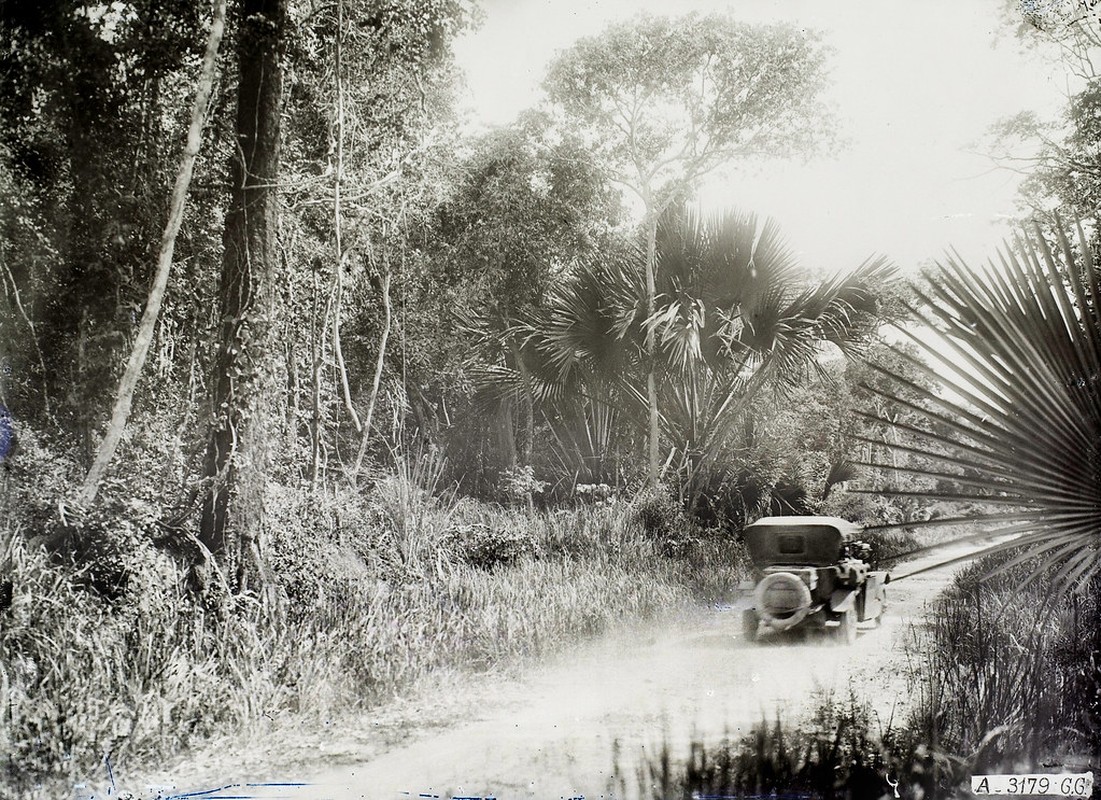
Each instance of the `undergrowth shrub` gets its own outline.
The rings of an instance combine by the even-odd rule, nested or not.
[[[0,749],[12,756],[0,795],[34,794],[51,797],[61,785],[102,773],[105,756],[120,775],[160,761],[216,734],[259,732],[282,713],[313,724],[373,706],[440,669],[480,669],[542,654],[569,641],[691,603],[694,590],[717,592],[736,567],[719,553],[717,541],[679,558],[669,558],[623,506],[591,506],[541,513],[495,507],[410,484],[400,475],[365,494],[270,485],[265,500],[269,525],[264,551],[287,597],[281,603],[234,596],[217,615],[187,594],[185,569],[150,544],[147,511],[110,498],[86,519],[121,543],[110,558],[124,558],[129,576],[125,590],[112,598],[88,588],[89,567],[60,563],[32,544],[28,528],[14,529],[9,518],[1,578],[12,580],[14,605],[0,620],[0,682],[13,700],[4,712]]]
[[[507,468],[501,472],[498,480],[497,491],[500,498],[507,503],[526,505],[532,507],[535,497],[543,495],[549,483],[537,479],[533,467],[528,465]]]
[[[375,573],[384,571],[378,561],[379,545],[386,529],[381,509],[364,503],[361,496],[349,490],[313,492],[307,486],[289,487],[272,483],[268,485],[265,501],[270,535],[266,555],[270,565],[292,605],[313,604],[325,598],[339,598],[346,592],[348,583],[360,576],[365,568],[374,568]]]
[[[581,505],[575,508],[558,510],[541,517],[540,550],[543,557],[583,560],[597,559],[620,552],[628,539],[637,545],[641,541],[639,533],[625,507],[604,505],[594,506]]]
[[[867,526],[895,524],[924,521],[941,515],[943,511],[935,504],[924,498],[902,497],[894,497],[883,495],[839,490],[831,493],[828,499],[821,504],[819,512],[824,514],[841,517]]]
[[[142,464],[130,465],[119,474],[117,470],[101,482],[98,501],[92,508],[84,509],[62,503],[83,476],[83,469],[72,459],[57,454],[63,449],[30,425],[20,429],[20,449],[17,457],[4,464],[3,480],[0,484],[0,511],[9,531],[18,526],[32,541],[45,545],[56,562],[81,568],[71,574],[79,583],[108,599],[115,600],[127,592],[130,582],[147,568],[152,557],[150,541],[161,513],[162,497],[146,485],[126,479],[127,471],[141,470]]]
[[[159,511],[150,499],[130,491],[116,479],[103,482],[98,503],[91,509],[70,514],[52,524],[59,541],[51,547],[55,553],[73,565],[79,565],[80,581],[108,600],[117,600],[131,592],[140,593],[149,586],[131,586],[132,580],[141,585],[142,578],[156,571],[154,563],[157,558],[150,543],[155,535]]]
[[[3,491],[0,501],[4,505],[5,519],[16,520],[25,525],[30,535],[37,535],[49,529],[56,518],[58,498],[64,497],[83,475],[76,461],[58,454],[63,451],[31,426],[22,426],[19,431],[19,451],[17,456],[4,462]]]
[[[871,561],[873,568],[884,569],[895,566],[899,561],[917,550],[951,543],[955,539],[973,533],[973,529],[960,525],[949,526],[922,526],[864,530],[859,535],[859,539],[871,545]]]
[[[681,504],[667,487],[659,486],[652,489],[645,489],[632,503],[632,516],[645,534],[653,540],[664,554],[671,556],[683,555],[699,540],[698,529]]]
[[[871,563],[873,568],[879,568],[882,562],[892,561],[898,557],[924,546],[924,542],[911,531],[906,529],[889,529],[877,531],[865,531],[861,533],[859,538],[871,546]]]
[[[447,532],[446,545],[453,550],[464,563],[484,569],[492,569],[499,566],[513,564],[522,559],[534,555],[536,551],[536,541],[526,526],[495,526],[480,522],[454,524]]]

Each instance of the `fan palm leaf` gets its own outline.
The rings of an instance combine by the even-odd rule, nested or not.
[[[623,371],[641,352],[639,330],[644,314],[642,278],[627,256],[609,260],[580,270],[575,276],[556,287],[544,308],[526,318],[525,343],[533,348],[538,367],[548,380],[569,383],[588,374],[612,374]]]
[[[934,333],[931,339],[903,330],[925,353],[931,366],[920,365],[922,371],[935,372],[949,392],[938,395],[880,367],[898,391],[869,389],[918,413],[928,427],[879,420],[882,424],[905,430],[914,446],[890,446],[921,458],[904,469],[938,480],[944,490],[908,493],[932,499],[962,500],[999,507],[996,530],[1007,537],[981,554],[1021,550],[1006,566],[1032,563],[1034,576],[1049,570],[1064,589],[1076,587],[1101,570],[1101,325],[1098,320],[1099,277],[1080,223],[1075,248],[1060,229],[1049,242],[1038,225],[1032,234],[1022,233],[982,269],[971,269],[954,253],[929,279],[928,293],[917,292],[922,303],[909,308],[912,319]],[[901,399],[902,390],[920,395],[921,403]],[[938,524],[959,524],[967,517],[938,519]],[[885,488],[881,494],[903,494]]]

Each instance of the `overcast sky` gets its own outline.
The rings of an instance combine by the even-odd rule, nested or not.
[[[1066,93],[1065,76],[1045,60],[1023,51],[1000,15],[998,0],[559,0],[482,0],[485,24],[456,43],[457,56],[469,82],[464,100],[473,118],[486,125],[505,124],[541,98],[539,87],[550,59],[578,38],[597,33],[612,20],[629,18],[642,9],[665,14],[727,9],[746,22],[786,21],[820,31],[833,50],[830,99],[842,121],[849,146],[838,157],[809,163],[777,162],[737,167],[726,179],[707,185],[701,195],[707,204],[738,206],[776,217],[805,265],[830,270],[854,265],[874,253],[884,253],[908,269],[954,245],[968,259],[985,260],[1007,233],[1004,218],[1019,213],[1014,198],[1019,175],[992,167],[983,140],[990,125],[1000,118],[1027,109],[1054,118]]]

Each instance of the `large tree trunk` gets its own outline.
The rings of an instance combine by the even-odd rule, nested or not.
[[[200,540],[214,553],[238,567],[257,556],[256,537],[262,523],[261,482],[267,459],[263,432],[266,341],[269,337],[272,278],[278,263],[276,229],[278,218],[277,182],[280,151],[280,116],[282,85],[282,53],[285,37],[287,0],[242,0],[239,6],[237,148],[231,160],[231,201],[225,224],[223,268],[219,299],[221,326],[214,378],[213,425],[203,470],[209,484],[203,507]]]

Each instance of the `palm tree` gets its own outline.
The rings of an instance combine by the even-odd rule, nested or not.
[[[636,330],[645,310],[642,277],[637,268],[640,253],[629,247],[596,264],[589,264],[552,289],[543,306],[524,315],[505,331],[493,333],[475,314],[466,317],[465,330],[474,336],[478,355],[501,349],[501,338],[517,343],[508,359],[501,357],[472,365],[470,371],[483,407],[499,407],[527,397],[537,406],[550,433],[550,450],[560,472],[580,482],[614,483],[623,470],[617,465],[634,432],[623,424],[623,410],[634,406],[633,388],[626,377],[636,375],[641,363],[640,331]]]
[[[877,324],[876,292],[894,273],[885,258],[870,259],[856,269],[813,284],[787,249],[777,224],[772,219],[761,224],[753,214],[730,212],[709,216],[683,212],[667,216],[659,227],[658,252],[659,306],[647,324],[654,326],[662,357],[661,374],[663,436],[672,448],[674,461],[682,467],[682,498],[692,507],[717,480],[729,477],[729,467],[718,462],[733,455],[731,448],[743,427],[737,424],[752,400],[765,390],[784,392],[816,367],[822,345],[831,343],[847,354],[860,345]]]
[[[815,366],[821,344],[832,343],[847,351],[874,327],[875,288],[893,273],[883,258],[870,260],[854,271],[814,285],[797,265],[773,221],[761,222],[752,214],[729,211],[707,216],[682,209],[664,216],[658,227],[655,311],[648,315],[640,252],[633,251],[585,269],[557,288],[546,308],[526,320],[525,351],[530,356],[529,371],[541,388],[537,393],[549,418],[559,421],[594,411],[611,411],[634,432],[625,438],[645,440],[647,403],[645,377],[651,367],[658,378],[660,421],[667,463],[677,468],[682,499],[691,506],[718,471],[725,472],[740,418],[752,398],[763,389],[788,386]],[[654,363],[647,363],[646,334],[655,338]]]
[[[929,357],[932,367],[909,358],[919,370],[935,374],[951,392],[938,394],[880,367],[895,388],[871,390],[912,409],[932,423],[926,430],[908,426],[905,431],[923,443],[905,450],[922,457],[929,466],[908,469],[954,489],[905,493],[931,500],[966,501],[997,509],[993,514],[939,519],[932,524],[993,523],[993,531],[1012,537],[981,552],[988,554],[1020,549],[999,571],[1032,561],[1032,577],[1054,570],[1055,584],[1069,590],[1101,572],[1101,324],[1098,320],[1101,278],[1080,223],[1074,247],[1060,226],[1050,242],[1037,225],[1034,235],[1023,234],[982,269],[971,269],[956,255],[928,276],[928,292],[917,291],[922,307],[910,307],[911,318],[933,334],[931,338],[901,329]],[[900,399],[905,392],[916,393],[924,403]],[[963,540],[991,535],[990,529]]]

